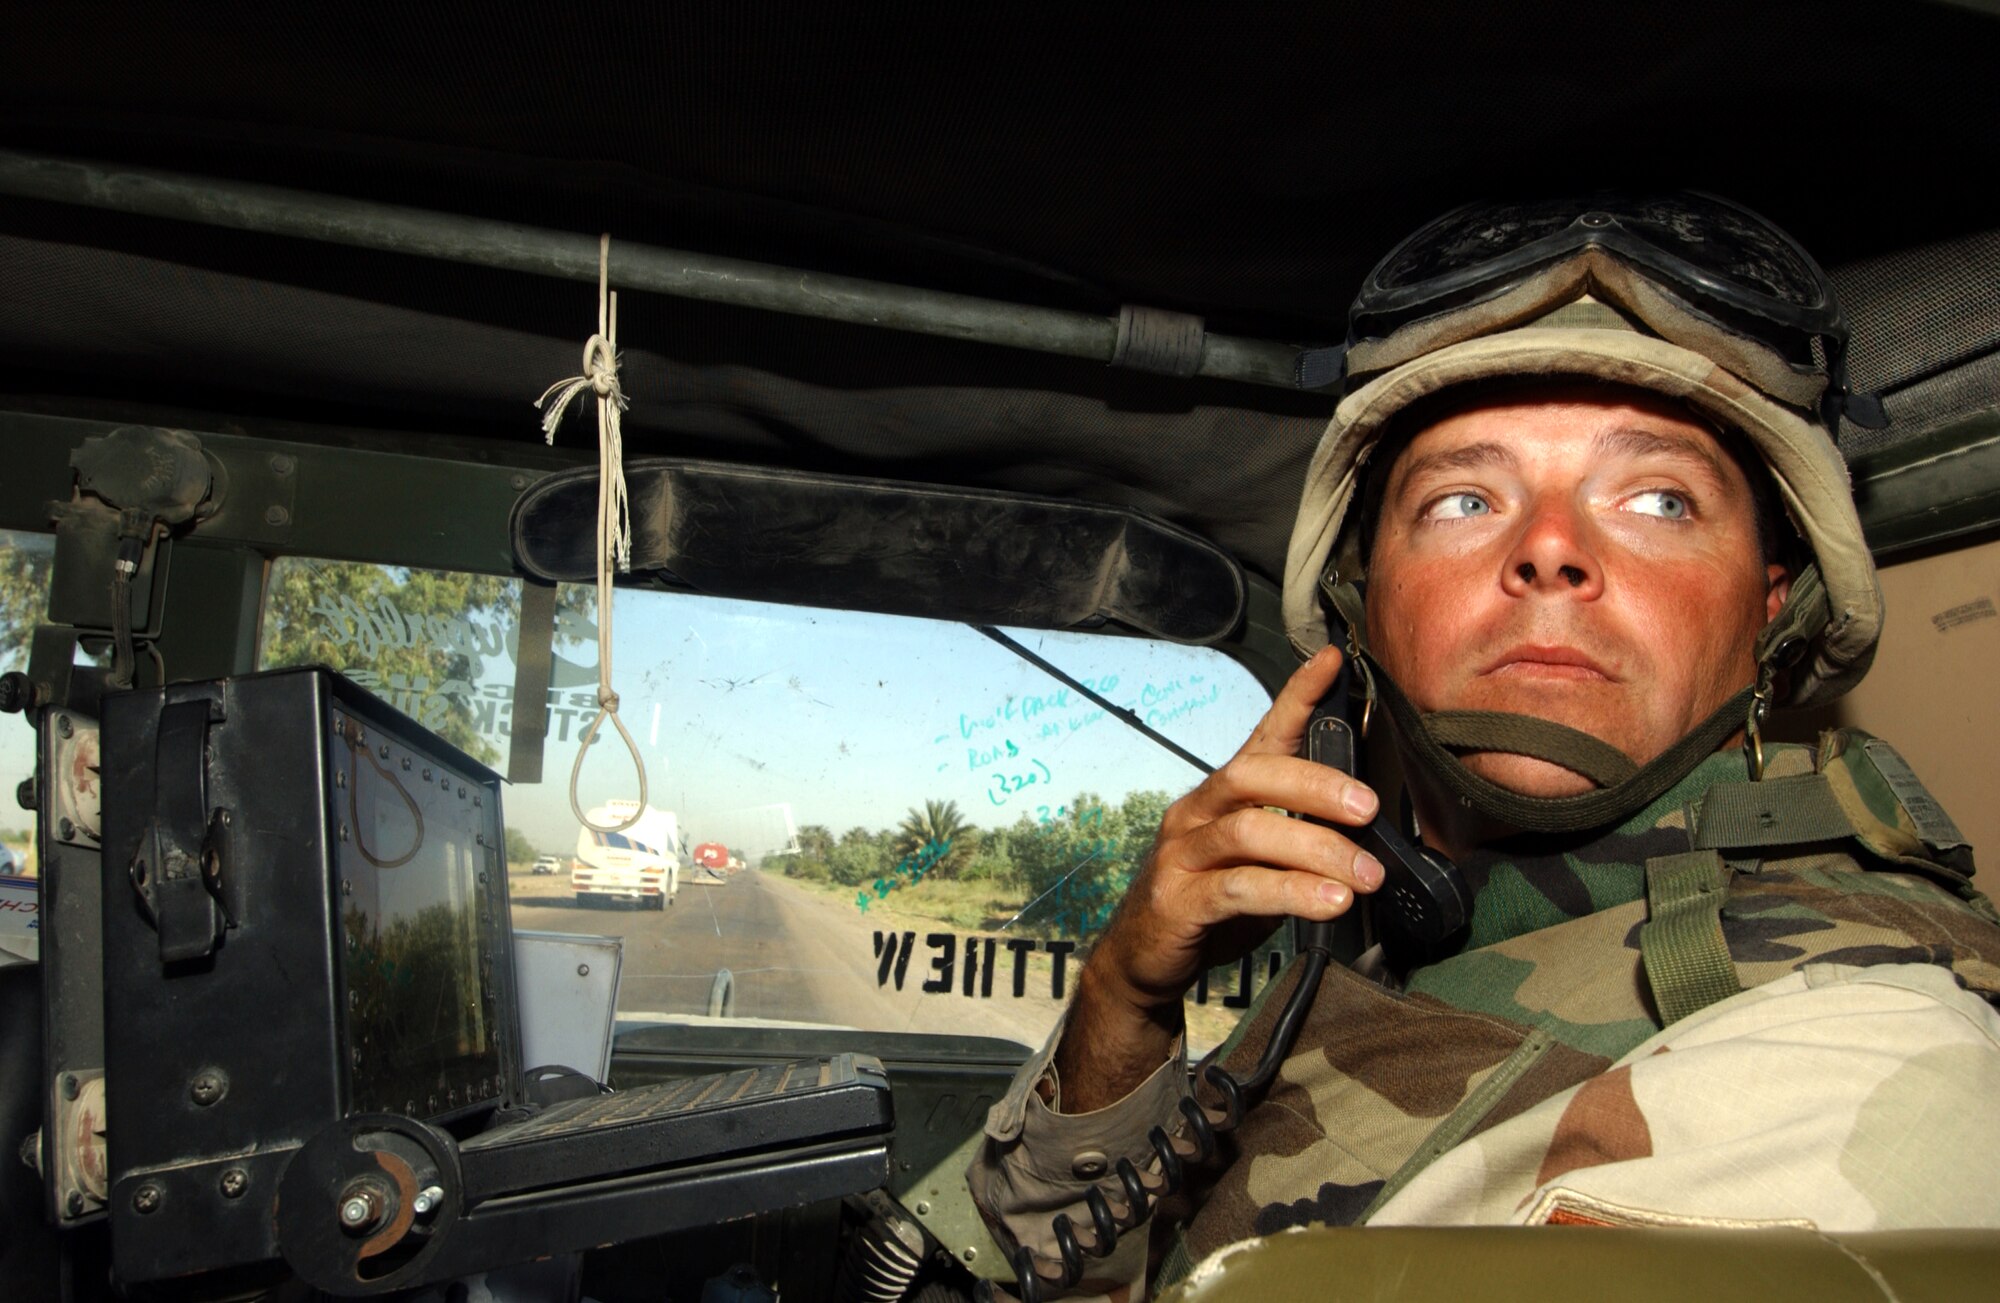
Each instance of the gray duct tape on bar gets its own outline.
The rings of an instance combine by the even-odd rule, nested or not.
[[[1185,378],[1195,375],[1202,361],[1206,323],[1201,317],[1160,309],[1125,304],[1120,310],[1115,348],[1109,365]]]

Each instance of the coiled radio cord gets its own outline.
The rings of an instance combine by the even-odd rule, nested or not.
[[[1162,1200],[1185,1187],[1190,1164],[1206,1164],[1217,1154],[1219,1136],[1236,1130],[1245,1114],[1275,1078],[1303,1026],[1331,958],[1333,923],[1298,920],[1295,924],[1302,967],[1299,978],[1253,1071],[1241,1080],[1214,1063],[1203,1069],[1199,1077],[1220,1097],[1222,1108],[1214,1112],[1188,1094],[1178,1104],[1188,1134],[1186,1138],[1171,1136],[1163,1125],[1153,1126],[1146,1137],[1157,1162],[1158,1172],[1143,1171],[1128,1157],[1121,1157],[1113,1168],[1123,1202],[1115,1202],[1094,1182],[1083,1194],[1091,1225],[1081,1228],[1068,1213],[1057,1214],[1050,1224],[1060,1255],[1050,1260],[1025,1243],[1018,1244],[1011,1258],[1022,1303],[1043,1303],[1045,1289],[1070,1289],[1083,1279],[1089,1259],[1102,1259],[1113,1252],[1121,1235],[1146,1222]]]

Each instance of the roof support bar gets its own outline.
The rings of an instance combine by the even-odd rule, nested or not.
[[[0,194],[457,262],[595,284],[598,273],[598,237],[243,182],[0,151]],[[1164,365],[1131,347],[1130,311],[1121,347],[1120,318],[1038,307],[639,244],[613,238],[610,278],[620,288],[814,317],[1186,374],[1186,365]],[[1202,333],[1192,374],[1289,389],[1296,388],[1298,348],[1276,342]]]

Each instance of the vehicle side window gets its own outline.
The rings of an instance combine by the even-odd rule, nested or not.
[[[505,734],[499,708],[510,701],[518,627],[521,583],[510,578],[285,556],[272,564],[259,643],[260,669],[320,663],[340,671],[475,758],[495,767],[503,766]]]
[[[0,963],[14,956],[33,957],[37,952],[38,903],[35,880],[38,872],[34,813],[21,809],[16,799],[17,788],[35,771],[35,733],[17,717],[0,716]],[[54,541],[49,534],[0,530],[0,673],[27,670],[34,629],[45,618]]]

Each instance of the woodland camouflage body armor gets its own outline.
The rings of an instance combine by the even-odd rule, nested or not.
[[[1921,1167],[1904,1142],[1917,1113],[1934,1129],[1928,1094],[1897,1072],[1853,1107],[1853,1119],[1786,1107],[1792,1100],[1825,1100],[1824,1075],[1865,1073],[1850,1036],[1785,1080],[1785,1055],[1755,1037],[1760,1008],[1860,977],[1931,1008],[1963,1034],[1956,1045],[1912,1046],[1910,1020],[1897,1023],[1885,1057],[1986,1081],[2000,1061],[2000,920],[1971,882],[1971,850],[1890,746],[1861,732],[1828,732],[1817,747],[1771,745],[1762,782],[1751,782],[1740,750],[1716,752],[1662,797],[1608,834],[1522,837],[1485,848],[1460,863],[1478,891],[1467,946],[1392,987],[1348,969],[1331,968],[1276,1083],[1181,1193],[1164,1201],[1147,1235],[1129,1235],[1071,1293],[1101,1296],[1128,1285],[1164,1287],[1223,1245],[1300,1226],[1372,1223],[1812,1224],[1796,1212],[1801,1182],[1824,1195],[1825,1172],[1787,1173],[1783,1154],[1769,1156],[1768,1202],[1758,1217],[1634,1217],[1632,1206],[1658,1202],[1662,1163],[1636,1164],[1634,1198],[1610,1208],[1588,1188],[1626,1160],[1654,1156],[1647,1135],[1669,1128],[1643,1078],[1650,1066],[1693,1057],[1676,1038],[1697,1036],[1741,1051],[1724,1075],[1757,1106],[1757,1124],[1795,1112],[1838,1135],[1773,1141],[1800,1154],[1883,1152],[1880,1168],[1912,1175],[1917,1192],[1855,1174],[1842,1199],[1844,1228],[2000,1222],[2000,1178],[1969,1154],[2000,1151],[2000,1117],[1961,1116],[1964,1135],[1930,1147],[1932,1167]],[[1094,1116],[1049,1112],[1029,1088],[1049,1064],[1060,1026],[987,1119],[988,1142],[967,1173],[976,1199],[999,1235],[1053,1254],[1053,1215],[1085,1216],[1075,1162],[1084,1150],[1144,1157],[1143,1126],[1177,1123],[1173,1101],[1187,1091],[1186,1063],[1176,1058],[1125,1103]],[[1299,974],[1295,964],[1263,993],[1214,1058],[1241,1072],[1256,1059]],[[1684,1136],[1714,1132],[1728,1101],[1684,1097],[1671,1097]],[[1860,999],[1831,1020],[1842,1027],[1871,1011]],[[1862,1135],[1872,1101],[1887,1139]]]
[[[1193,1261],[1232,1241],[1301,1225],[1367,1223],[1446,1152],[1608,1074],[1617,1061],[1670,1026],[1739,991],[1783,979],[1810,965],[1937,965],[1959,985],[1990,1000],[2000,995],[2000,933],[1990,904],[1970,886],[1969,850],[1891,748],[1857,731],[1829,732],[1817,749],[1772,747],[1763,782],[1749,783],[1740,753],[1716,753],[1670,792],[1609,835],[1566,847],[1558,838],[1517,838],[1461,863],[1479,890],[1470,941],[1462,952],[1412,974],[1400,992],[1343,969],[1330,973],[1292,1055],[1266,1100],[1225,1143],[1214,1183],[1173,1258]],[[1218,1053],[1231,1068],[1252,1062],[1291,984],[1288,969]],[[1537,1176],[1607,1158],[1599,1146],[1582,1155],[1539,1155]],[[1548,1109],[1543,1141],[1557,1143],[1565,1111]]]

